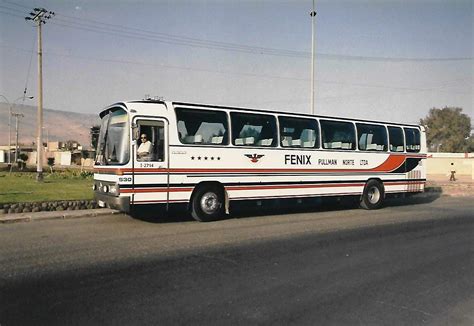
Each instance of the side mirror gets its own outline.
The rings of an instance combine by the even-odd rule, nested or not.
[[[133,123],[132,126],[132,139],[134,140],[138,140],[140,136],[139,133],[139,126],[135,123]]]

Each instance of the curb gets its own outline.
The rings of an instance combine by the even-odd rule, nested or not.
[[[0,217],[0,224],[37,221],[57,219],[68,219],[88,217],[95,217],[109,215],[121,214],[121,212],[117,210],[105,208],[98,209],[81,210],[73,211],[52,211],[44,212],[26,213],[8,214],[4,216]]]

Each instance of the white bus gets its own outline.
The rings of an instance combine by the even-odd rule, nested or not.
[[[166,101],[143,100],[117,103],[100,112],[101,124],[94,174],[94,192],[99,205],[119,209],[127,213],[136,205],[160,204],[166,209],[175,204],[186,204],[193,217],[200,221],[216,220],[229,213],[230,204],[239,201],[260,201],[274,199],[305,198],[328,196],[359,196],[361,208],[374,209],[381,207],[386,194],[423,192],[427,175],[422,160],[426,158],[426,140],[424,128],[418,125],[403,124],[291,113]]]

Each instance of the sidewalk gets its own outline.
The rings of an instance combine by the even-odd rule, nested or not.
[[[115,214],[120,214],[121,212],[112,209],[104,208],[99,209],[89,209],[85,210],[65,211],[51,211],[23,213],[7,214],[0,216],[0,224],[23,222],[38,221],[56,219],[67,219],[89,217],[94,217]]]
[[[450,175],[445,175],[434,174],[432,175],[427,175],[427,180],[426,187],[430,189],[440,189],[443,195],[446,195],[458,197],[474,197],[474,181],[471,176],[465,175],[456,176],[456,181],[449,181]]]

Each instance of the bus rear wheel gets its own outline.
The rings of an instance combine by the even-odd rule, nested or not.
[[[362,196],[360,206],[365,209],[371,210],[372,209],[377,209],[381,207],[385,196],[383,184],[379,181],[375,180],[369,180],[365,186]]]
[[[194,195],[192,201],[191,214],[196,221],[206,222],[218,220],[223,217],[224,209],[224,196],[222,190],[215,186],[203,186],[198,189]]]

